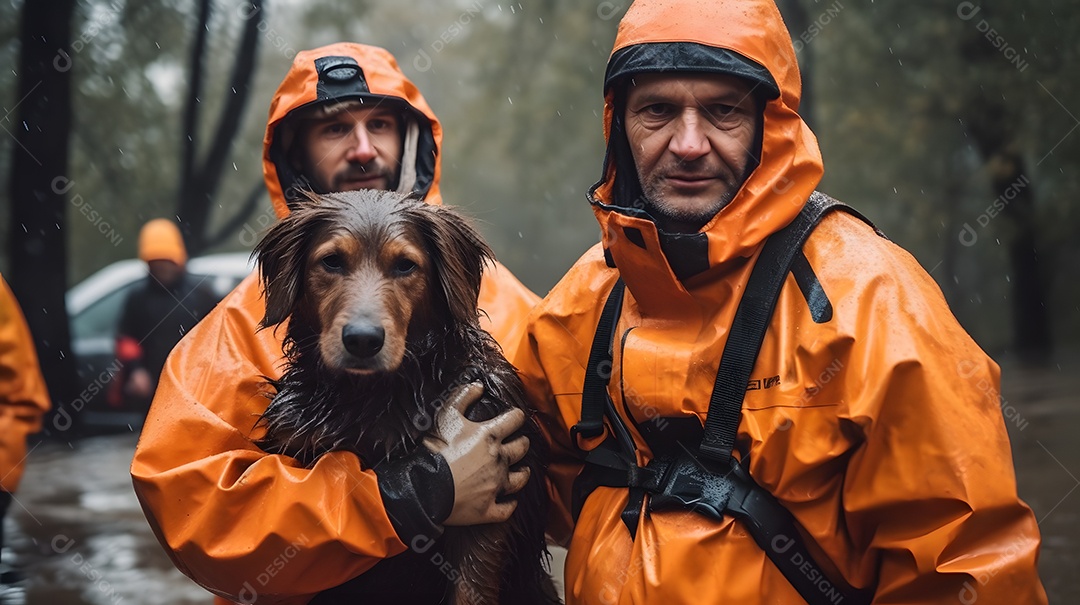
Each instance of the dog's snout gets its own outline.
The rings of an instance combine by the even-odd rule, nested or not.
[[[344,325],[342,333],[342,341],[346,350],[350,353],[361,358],[369,358],[375,356],[383,347],[385,336],[384,329],[380,326],[366,322],[364,323],[351,323]]]

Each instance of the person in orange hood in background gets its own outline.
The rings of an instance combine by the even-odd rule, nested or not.
[[[110,387],[109,402],[112,406],[145,411],[149,405],[168,354],[186,332],[212,310],[218,298],[207,284],[188,275],[186,271],[187,254],[179,228],[170,219],[153,219],[144,224],[138,237],[139,258],[147,264],[148,276],[129,293],[120,316],[116,346],[117,358],[124,366]]]
[[[330,452],[308,469],[287,456],[266,454],[253,443],[264,431],[254,425],[268,404],[266,378],[281,378],[283,330],[256,330],[265,310],[256,274],[249,276],[179,343],[167,361],[131,466],[134,488],[156,535],[180,571],[216,594],[243,603],[336,602],[332,596],[318,594],[346,583],[364,583],[364,573],[384,560],[404,552],[416,535],[437,536],[444,524],[469,525],[506,520],[514,503],[495,502],[499,493],[517,491],[528,478],[524,471],[507,471],[528,450],[525,437],[504,441],[525,419],[519,410],[481,424],[461,419],[464,429],[437,454],[421,447],[414,457],[372,471],[353,452]],[[264,143],[264,177],[277,214],[284,217],[292,204],[305,203],[301,190],[328,191],[373,188],[410,192],[438,204],[442,130],[431,109],[386,50],[361,44],[341,43],[299,53],[272,101]],[[505,348],[519,342],[527,313],[539,299],[498,263],[485,270],[480,297],[481,323]],[[472,385],[456,395],[463,401],[475,401],[482,393]],[[439,414],[457,414],[455,406],[446,405]]]
[[[40,370],[31,334],[17,301],[5,281],[0,276],[0,548],[3,542],[3,519],[22,477],[26,455],[27,435],[40,431],[42,418],[51,406],[46,386]],[[0,575],[0,584],[16,580],[22,575],[6,568]]]
[[[826,213],[804,243],[767,245],[837,205],[815,190],[824,171],[815,137],[798,114],[800,77],[790,36],[773,1],[638,0],[622,19],[605,78],[604,131],[608,147],[602,177],[588,196],[603,235],[536,308],[515,358],[553,450],[548,473],[559,496],[550,531],[569,548],[564,574],[569,604],[707,603],[774,604],[823,603],[1046,603],[1036,567],[1040,539],[1035,517],[1017,495],[1010,450],[998,398],[999,370],[959,326],[934,282],[912,257],[847,209]],[[775,308],[750,277],[760,263],[763,276],[777,268]],[[743,330],[757,314],[763,334],[759,351]],[[786,253],[791,265],[774,263]]]

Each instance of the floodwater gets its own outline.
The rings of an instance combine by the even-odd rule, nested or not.
[[[181,605],[212,603],[210,595],[176,571],[152,535],[131,488],[128,468],[137,437],[132,433],[64,442],[44,442],[32,449],[23,482],[8,512],[2,561],[18,565],[27,576],[23,582],[0,586],[0,604],[86,605],[129,604]],[[1051,603],[1080,603],[1080,555],[1076,554],[1080,539],[1080,397],[1080,355],[1062,363],[1035,369],[1008,365],[1004,367],[1003,406],[1012,440],[1020,492],[1038,517],[1043,536],[1040,569]]]

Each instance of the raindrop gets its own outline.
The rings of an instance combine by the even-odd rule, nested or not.
[[[518,233],[519,239],[523,239],[523,234],[520,230]]]
[[[508,100],[511,105],[512,105],[512,100],[509,96],[508,99]]]
[[[234,169],[234,171],[238,171],[238,170],[237,166],[235,162],[233,162],[232,165]]]

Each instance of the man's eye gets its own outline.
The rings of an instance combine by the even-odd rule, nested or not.
[[[327,134],[337,135],[341,135],[347,133],[350,129],[349,125],[342,123],[333,123],[324,127],[323,132]]]
[[[337,254],[333,254],[325,256],[321,259],[321,263],[327,270],[336,272],[343,269],[343,258]]]
[[[725,104],[713,104],[708,107],[708,112],[713,118],[722,119],[730,116],[738,110],[738,107]]]
[[[369,122],[369,130],[373,132],[384,132],[392,128],[393,126],[392,122],[388,120],[384,119],[377,119]]]
[[[647,116],[652,117],[663,117],[669,115],[671,112],[671,106],[666,104],[653,104],[642,108],[641,112]]]
[[[394,263],[393,270],[397,276],[405,276],[414,272],[419,266],[413,261],[407,258],[403,258],[398,260]]]

